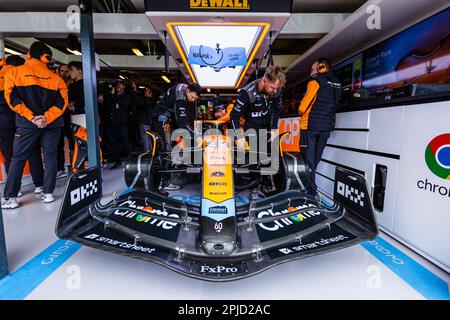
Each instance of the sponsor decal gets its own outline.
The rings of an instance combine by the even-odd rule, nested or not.
[[[306,253],[312,250],[319,250],[327,248],[331,246],[338,246],[343,244],[356,238],[353,234],[333,224],[330,229],[326,229],[319,231],[308,237],[303,240],[302,243],[297,242],[293,242],[289,244],[268,251],[268,254],[271,259],[281,258],[297,254]]]
[[[364,201],[365,193],[356,189],[356,188],[348,186],[348,185],[339,181],[337,183],[337,192],[341,195],[357,204],[363,208],[364,208]]]
[[[292,225],[297,222],[303,222],[303,221],[316,216],[321,216],[321,213],[318,211],[312,210],[305,212],[299,213],[287,218],[280,219],[269,223],[262,223],[258,224],[259,227],[267,231],[273,232],[286,227]],[[290,212],[310,207],[311,209],[318,208],[312,204],[304,205],[294,207],[290,207],[285,210],[277,212],[273,212],[270,208],[268,211],[262,211],[258,213],[257,218],[262,218],[270,216],[276,216],[284,214]]]
[[[280,252],[287,255],[288,254],[292,253],[293,251],[290,249],[286,248],[282,248],[278,250],[280,251]]]
[[[194,263],[192,264],[191,265],[191,270],[205,275],[231,275],[244,272],[248,269],[245,263],[233,264],[217,265],[199,264]]]
[[[425,179],[419,180],[417,183],[417,187],[422,190],[428,191],[445,197],[450,197],[450,188],[439,184],[431,183],[426,177]]]
[[[428,167],[432,173],[441,178],[446,180],[450,180],[450,133],[447,133],[434,138],[428,145],[426,149],[425,156],[425,160]]]
[[[210,181],[209,186],[226,186],[229,184],[226,182],[211,182]]]
[[[132,200],[128,200],[119,204],[119,207],[124,207],[124,210],[119,209],[115,210],[113,214],[116,216],[123,217],[141,223],[147,224],[161,228],[165,230],[171,230],[178,225],[176,222],[165,221],[157,218],[157,216],[162,216],[166,217],[179,218],[178,214],[168,214],[168,212],[152,208],[151,206],[140,206],[136,204],[136,201]],[[138,210],[146,211],[150,214],[155,215],[155,217],[151,217],[137,213],[132,211],[126,210],[128,208]]]
[[[249,10],[250,8],[248,1],[249,0],[190,0],[190,9],[226,9],[245,10]]]
[[[96,193],[98,190],[98,182],[99,181],[95,180],[93,181],[88,183],[84,186],[78,188],[70,192],[70,200],[71,206],[72,206],[89,197]]]
[[[335,243],[340,242],[347,241],[348,237],[343,235],[339,235],[336,237],[326,239],[322,239],[309,243],[302,245],[295,246],[290,249],[286,248],[279,249],[279,251],[286,255],[291,253],[314,249],[318,248]]]
[[[228,210],[226,206],[217,206],[215,207],[210,207],[208,211],[209,214],[228,214]]]
[[[154,253],[156,250],[155,248],[151,248],[142,246],[124,241],[121,241],[100,236],[97,234],[91,234],[84,236],[84,238],[90,240],[94,240],[99,243],[108,245],[119,248],[136,251],[136,252],[150,254]]]
[[[309,203],[290,207],[285,209],[280,208],[270,209],[266,211],[262,211],[257,214],[257,218],[261,218],[274,217],[298,210],[306,209],[309,210],[301,213],[296,213],[291,216],[277,219],[278,220],[256,224],[256,231],[261,242],[269,241],[292,234],[297,233],[312,227],[324,221],[328,218],[319,212],[314,204]]]
[[[436,137],[428,144],[425,153],[425,161],[430,171],[438,177],[449,182],[450,180],[450,132]],[[445,182],[440,183],[436,183],[430,178],[425,178],[420,180],[416,183],[417,187],[423,191],[427,191],[448,198],[450,197],[450,186],[444,186]]]
[[[223,177],[225,176],[224,172],[223,172],[215,171],[217,172],[214,172],[210,175],[213,177]]]

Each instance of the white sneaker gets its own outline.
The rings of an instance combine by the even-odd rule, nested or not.
[[[41,185],[40,187],[36,187],[34,193],[37,194],[41,194],[43,192],[43,188]]]
[[[53,194],[49,193],[45,194],[42,194],[41,199],[42,199],[44,203],[50,203],[54,201],[55,200]]]
[[[17,195],[17,198],[19,198],[23,196],[23,194],[19,191]]]
[[[64,171],[58,171],[57,174],[57,179],[60,178],[67,177],[68,175],[69,174]]]
[[[2,209],[14,209],[19,207],[20,206],[16,199],[17,198],[9,198],[7,201],[6,198],[2,204]]]
[[[163,190],[172,191],[180,190],[182,188],[178,185],[175,185],[171,183],[170,184],[162,188]]]

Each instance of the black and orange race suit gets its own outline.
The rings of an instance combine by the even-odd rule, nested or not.
[[[5,98],[10,108],[20,116],[16,118],[16,127],[37,128],[31,121],[36,116],[41,115],[45,116],[48,125],[47,128],[58,127],[63,127],[64,122],[61,116],[67,107],[68,101],[68,94],[66,85],[61,77],[49,70],[46,64],[36,59],[31,59],[26,61],[24,65],[14,68],[9,72],[5,74],[5,83],[4,92]]]
[[[341,85],[336,77],[330,72],[318,75],[310,80],[307,86],[307,91],[299,106],[299,115],[301,116],[300,125],[300,130],[332,131],[334,129],[336,108],[337,105],[341,96]]]

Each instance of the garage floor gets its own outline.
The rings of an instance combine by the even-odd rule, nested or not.
[[[58,201],[47,205],[42,204],[37,195],[33,195],[33,186],[25,186],[22,191],[25,195],[19,199],[23,206],[13,211],[3,211],[9,263],[11,275],[0,281],[0,299],[191,299],[195,300],[222,299],[433,299],[450,299],[449,290],[450,276],[383,233],[374,241],[327,254],[283,264],[248,279],[225,283],[211,283],[190,279],[158,265],[83,246],[56,238],[54,231],[55,222],[67,178],[58,180],[55,195]],[[104,169],[104,196],[111,197],[113,192],[120,192],[126,189],[121,170],[112,171]],[[199,199],[194,187],[188,186],[172,195],[178,199],[195,202]],[[236,201],[246,201],[244,195]]]

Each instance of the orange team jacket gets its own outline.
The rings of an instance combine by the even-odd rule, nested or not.
[[[9,107],[5,99],[4,94],[4,84],[5,74],[14,68],[14,66],[10,65],[4,65],[0,70],[0,127],[3,128],[14,128],[15,126],[15,114]]]
[[[310,113],[315,102],[317,98],[317,94],[319,90],[320,87],[318,82],[313,80],[308,83],[307,90],[305,95],[301,102],[298,110],[301,117],[300,122],[300,129],[302,130],[306,130],[308,129],[309,117]]]
[[[24,65],[16,67],[5,75],[4,96],[10,108],[17,113],[20,117],[16,117],[16,127],[28,127],[37,128],[31,121],[35,115],[44,115],[48,124],[48,128],[64,126],[64,119],[61,117],[68,105],[68,96],[67,87],[62,78],[48,69],[47,65],[36,59],[31,59],[26,61]]]

